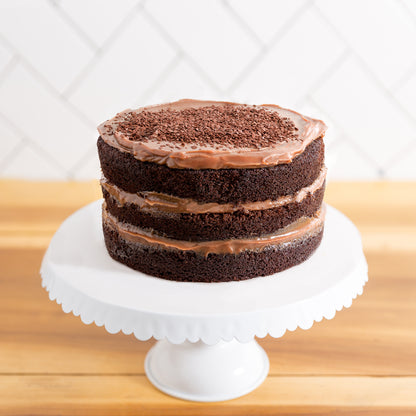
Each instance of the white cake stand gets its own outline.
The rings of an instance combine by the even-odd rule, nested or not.
[[[111,259],[105,248],[101,227],[101,201],[97,201],[78,211],[66,220],[55,234],[43,260],[41,271],[43,285],[49,292],[49,298],[61,304],[64,312],[72,312],[87,324],[105,325],[107,332],[133,334],[141,341],[153,337],[159,340],[147,354],[145,368],[148,378],[157,388],[170,395],[193,401],[219,401],[235,398],[250,392],[263,382],[268,373],[269,365],[267,355],[253,338],[269,335],[280,338],[286,330],[307,329],[316,321],[333,318],[337,310],[350,306],[354,298],[361,293],[367,279],[367,264],[363,254],[360,236],[354,225],[343,214],[328,206],[325,232],[321,245],[313,256],[305,263],[275,275],[240,282],[204,283],[171,282],[137,272]]]

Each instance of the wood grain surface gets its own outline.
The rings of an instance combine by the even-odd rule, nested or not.
[[[363,296],[354,301],[352,308],[337,313],[336,318],[316,324],[308,331],[298,330],[276,340],[268,337],[259,341],[268,353],[271,365],[269,377],[261,387],[243,398],[221,403],[207,404],[190,403],[169,397],[155,389],[144,376],[143,360],[153,341],[139,342],[132,336],[108,334],[103,328],[85,325],[76,317],[63,313],[59,305],[50,301],[40,284],[39,269],[41,260],[50,238],[61,222],[76,209],[100,197],[98,183],[36,183],[0,180],[0,415],[246,415],[309,414],[405,415],[416,414],[416,183],[334,183],[329,185],[326,200],[349,216],[361,231],[370,272],[370,279]]]

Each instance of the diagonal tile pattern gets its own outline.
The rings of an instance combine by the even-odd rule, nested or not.
[[[326,72],[342,54],[344,49],[336,38],[332,36],[331,30],[326,24],[321,22],[314,9],[302,7],[298,12],[295,19],[285,31],[271,43],[268,49],[242,81],[236,88],[234,95],[240,99],[247,100],[274,102],[278,102],[285,106],[294,107],[298,101],[304,97],[305,91],[309,91],[315,85],[321,74]],[[292,50],[297,50],[296,54],[292,54]],[[331,51],[331,53],[324,53],[320,51]],[[319,65],[314,65],[319,58]],[[309,35],[313,30],[313,37]]]
[[[414,42],[416,38],[416,27],[410,14],[392,0],[355,0],[336,2],[329,0],[318,0],[316,4],[320,11],[333,26],[337,33],[366,64],[377,78],[387,87],[394,85],[412,65],[415,61],[415,53],[408,53],[414,49]],[[354,26],[352,31],[352,21]]]
[[[230,13],[247,32],[251,32],[257,42],[261,45],[271,42],[280,30],[295,16],[296,16],[303,7],[308,7],[308,0],[277,0],[273,1],[267,0],[259,0],[255,1],[249,0],[225,0],[225,5],[232,9]]]
[[[327,153],[331,179],[416,179],[416,48],[416,8],[414,0],[294,0],[289,2],[282,0],[119,0],[1,0],[0,5],[0,176],[36,179],[88,179],[100,176],[95,148],[96,132],[95,126],[121,109],[186,97],[240,100],[250,102],[274,102],[325,119],[330,129],[327,136]]]
[[[124,29],[111,44],[106,51],[97,58],[95,63],[68,99],[79,108],[93,120],[107,119],[131,103],[146,91],[148,86],[154,82],[175,57],[175,52],[158,32],[141,14],[137,13],[128,23]],[[148,47],[150,37],[152,42],[152,47]],[[130,45],[131,49],[126,49],[124,45]]]
[[[128,14],[136,8],[138,4],[137,0],[106,1],[100,0],[77,1],[69,0],[62,0],[55,6],[58,12],[71,28],[81,38],[94,49],[105,48],[106,43],[112,37],[113,33]]]
[[[5,46],[0,45],[0,80],[3,76],[2,73],[6,70],[7,66],[12,62],[13,56],[12,52],[4,47]]]
[[[20,0],[21,1],[5,0],[1,2],[0,24],[1,33],[15,52],[26,59],[37,71],[41,72],[58,91],[62,91],[71,80],[74,75],[82,66],[84,61],[90,58],[93,52],[89,46],[78,37],[49,3],[42,1]]]
[[[362,68],[353,57],[350,57],[339,70],[332,74],[320,88],[312,94],[313,99],[325,107],[333,120],[335,120],[349,138],[354,138],[357,151],[364,154],[369,160],[373,160],[376,167],[380,170],[389,165],[393,155],[392,151],[391,138],[394,137],[394,148],[398,150],[404,149],[412,143],[414,132],[414,126],[411,120],[379,89],[377,84]],[[396,136],[398,124],[400,128],[401,134]],[[358,82],[361,89],[355,88]]]

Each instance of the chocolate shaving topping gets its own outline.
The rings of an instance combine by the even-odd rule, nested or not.
[[[278,113],[267,109],[254,106],[211,106],[199,108],[189,108],[178,110],[165,109],[158,111],[148,111],[123,113],[117,127],[117,131],[123,134],[131,141],[139,141],[145,143],[151,141],[169,142],[175,148],[190,144],[192,149],[202,146],[211,146],[217,149],[222,148],[248,148],[259,149],[272,146],[279,143],[298,141],[298,130],[292,121],[288,118],[281,117]]]

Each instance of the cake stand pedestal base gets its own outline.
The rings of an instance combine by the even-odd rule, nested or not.
[[[200,341],[193,343],[187,341],[181,344],[173,344],[164,339],[156,343],[146,356],[145,369],[147,377],[156,388],[172,396],[187,400],[208,402],[228,400],[242,396],[257,388],[267,376],[269,369],[269,361],[265,352],[255,340],[245,343],[241,343],[235,340],[229,342],[221,341],[214,345],[208,345]]]

